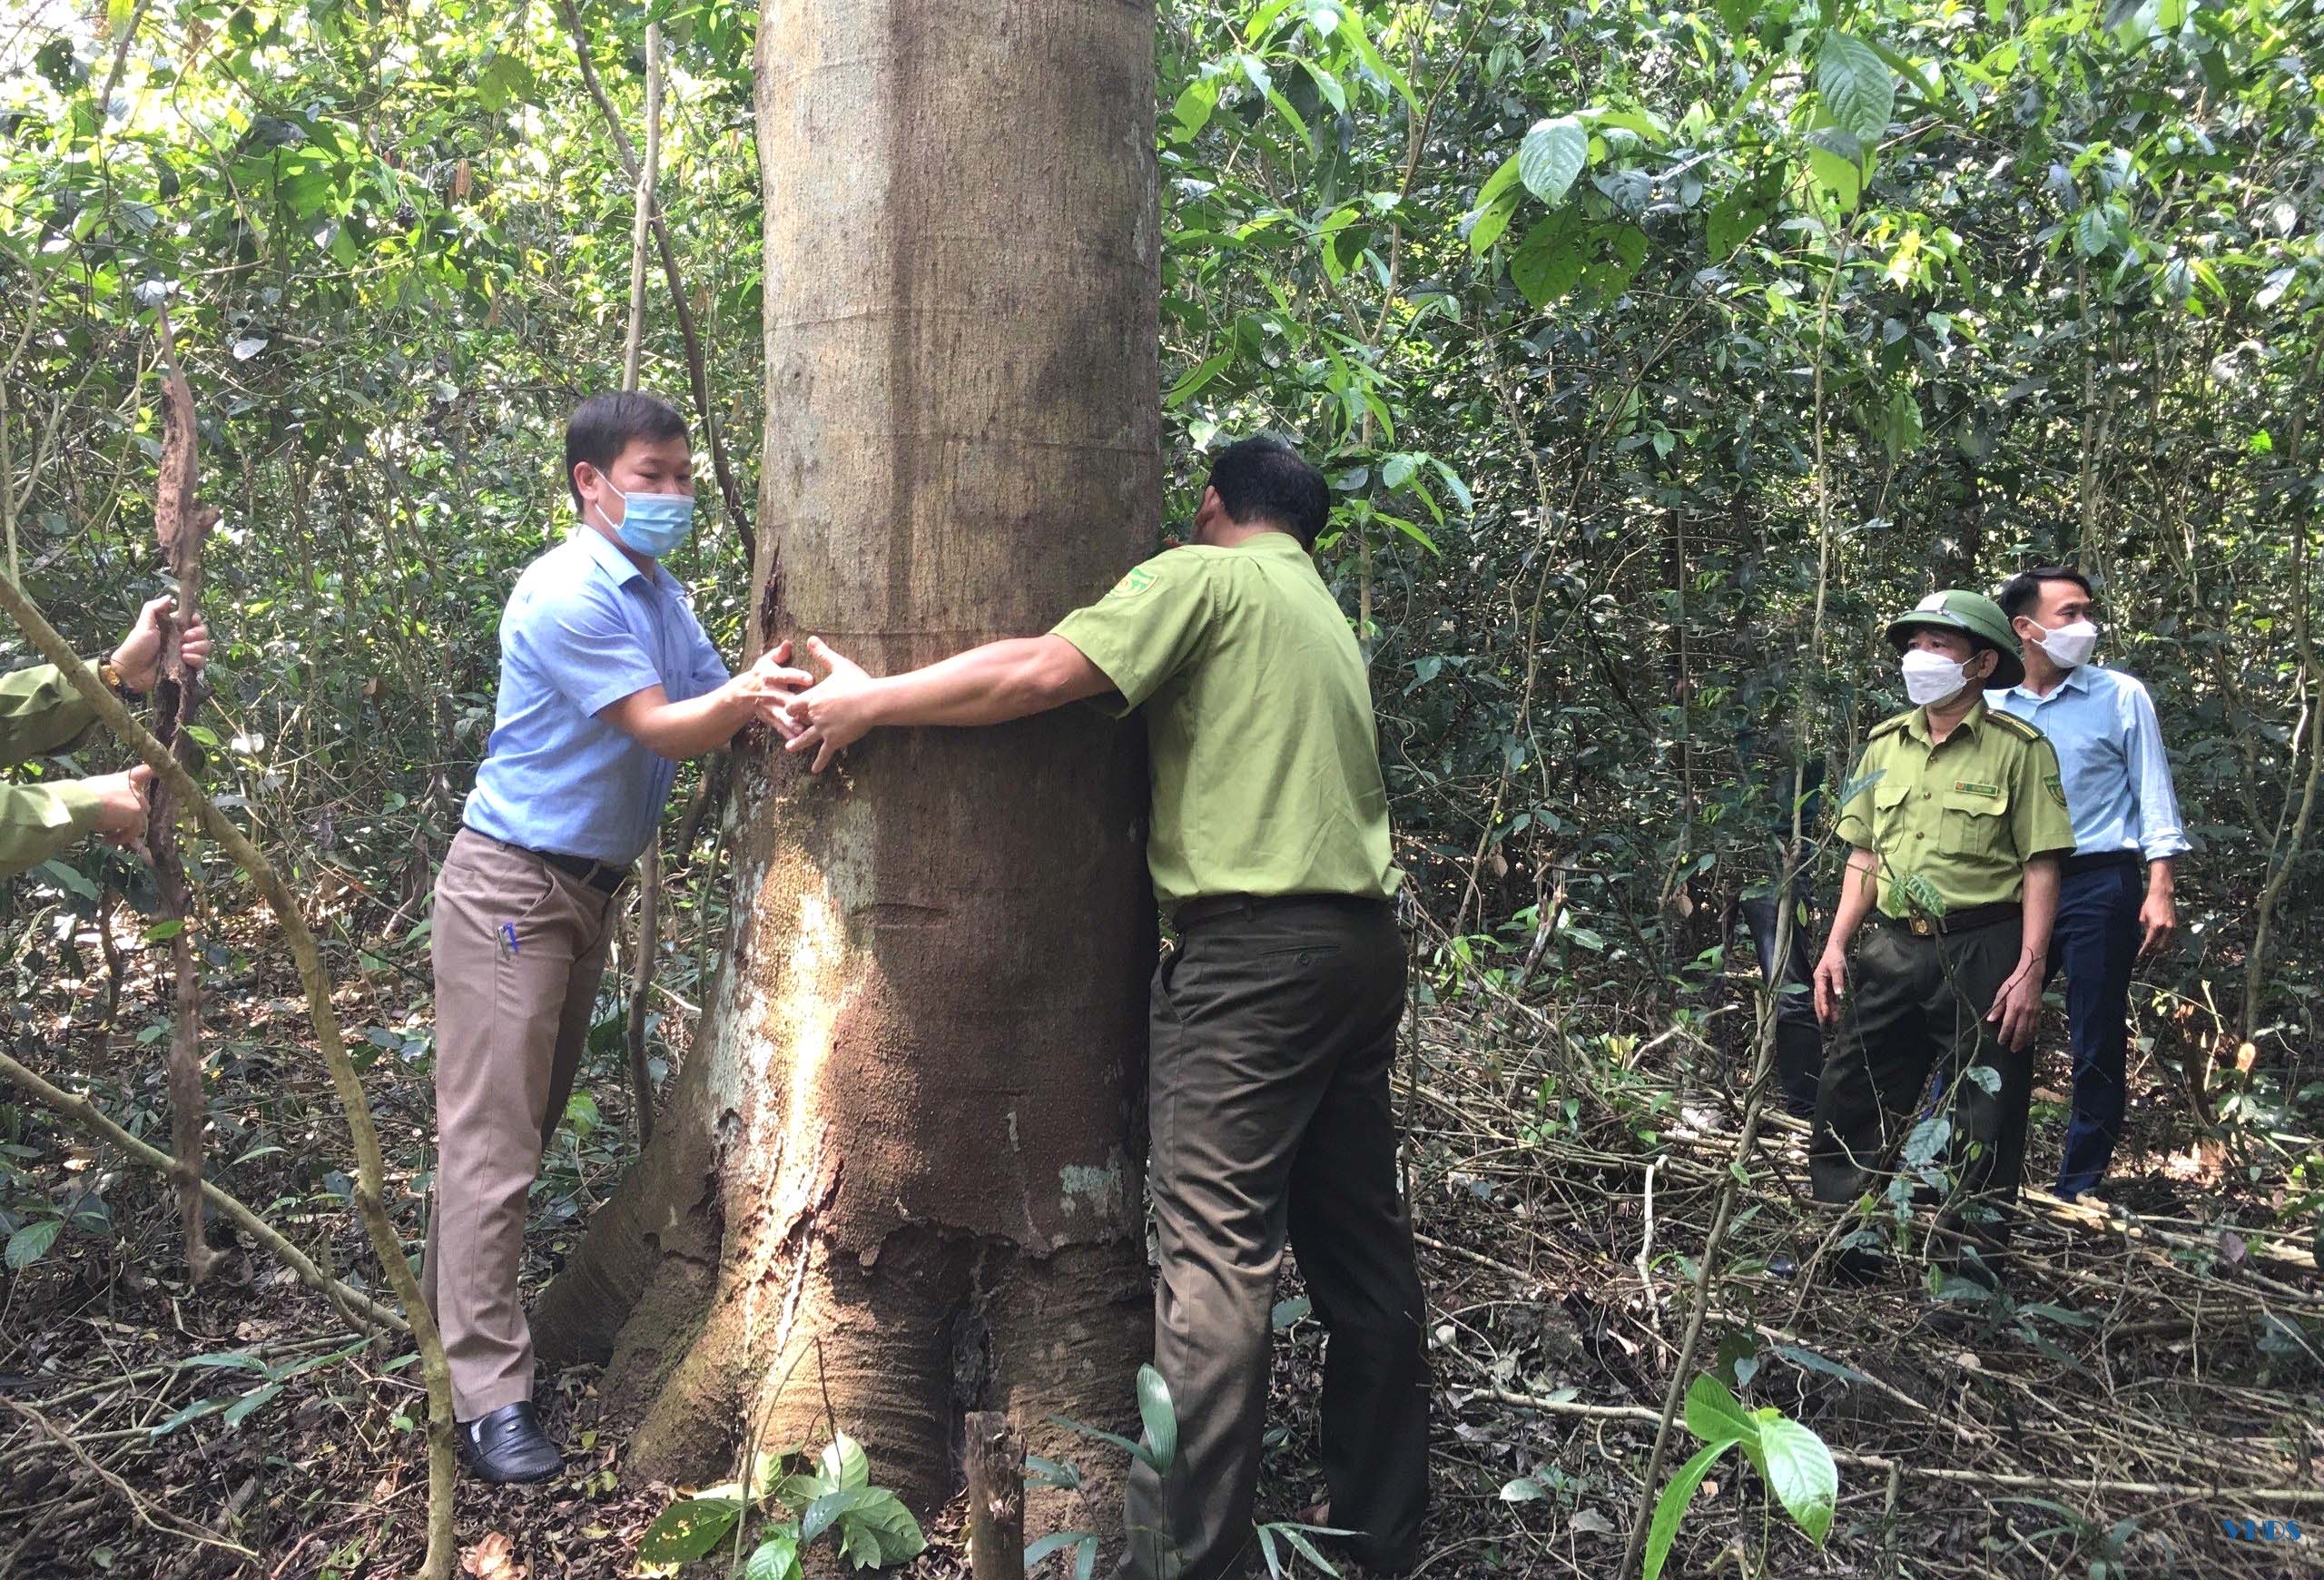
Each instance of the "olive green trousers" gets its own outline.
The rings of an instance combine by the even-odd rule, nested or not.
[[[1259,1555],[1254,1526],[1277,1277],[1287,1237],[1328,1339],[1321,1402],[1321,1458],[1334,1526],[1360,1533],[1352,1545],[1369,1567],[1393,1572],[1413,1563],[1426,1500],[1427,1398],[1423,1304],[1407,1211],[1398,1189],[1389,1078],[1404,999],[1405,953],[1387,902],[1305,898],[1259,902],[1191,927],[1157,971],[1152,991],[1149,1186],[1160,1240],[1156,1367],[1170,1388],[1177,1423],[1177,1456],[1166,1475],[1133,1464],[1126,1494],[1129,1545],[1120,1572],[1137,1580],[1205,1580],[1248,1572]]]

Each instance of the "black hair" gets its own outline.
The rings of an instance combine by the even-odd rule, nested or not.
[[[2070,581],[2079,586],[2086,597],[2094,597],[2094,588],[2087,576],[2073,568],[2055,565],[2039,565],[2015,575],[2004,584],[1995,599],[2006,617],[2014,619],[2025,613],[2038,602],[2043,584],[2053,581]]]
[[[1207,485],[1216,491],[1228,518],[1240,527],[1260,519],[1292,532],[1310,551],[1329,519],[1329,490],[1322,473],[1300,456],[1285,439],[1271,434],[1259,434],[1233,442],[1216,455]]]
[[[655,396],[632,390],[594,396],[582,402],[568,418],[565,445],[565,476],[576,508],[582,503],[574,472],[576,466],[586,461],[604,475],[632,441],[688,440],[690,435],[684,420],[674,407]]]

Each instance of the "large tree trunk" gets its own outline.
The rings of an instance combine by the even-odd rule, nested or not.
[[[958,1490],[964,1413],[1005,1408],[1040,1453],[1062,1450],[1050,1414],[1109,1424],[1133,1415],[1131,1373],[1151,1346],[1137,1123],[1154,918],[1142,861],[1143,752],[1139,732],[1077,708],[993,730],[898,732],[868,739],[820,779],[761,742],[744,752],[729,812],[734,913],[721,977],[654,1143],[536,1313],[545,1356],[608,1360],[607,1390],[638,1415],[629,1463],[673,1476],[719,1471],[749,1422],[763,1443],[818,1437],[827,1397],[842,1427],[867,1442],[878,1476],[925,1508]],[[767,426],[762,468],[757,641],[818,633],[877,673],[920,664],[989,637],[1039,632],[1153,548],[1158,497],[1157,236],[1149,4],[1112,0],[767,0],[758,39],[758,115],[765,189]]]

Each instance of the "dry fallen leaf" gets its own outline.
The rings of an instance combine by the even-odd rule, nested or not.
[[[462,1573],[478,1580],[527,1580],[528,1567],[517,1561],[511,1538],[495,1531],[462,1554]]]

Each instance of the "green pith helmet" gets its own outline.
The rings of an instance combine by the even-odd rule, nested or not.
[[[1994,600],[1973,591],[1955,589],[1928,594],[1909,612],[1889,622],[1885,633],[1891,644],[1902,651],[1912,630],[1917,627],[1958,632],[1997,650],[2000,658],[1994,671],[1981,683],[1988,688],[2007,688],[2020,684],[2024,678],[2020,645],[2008,618]]]

